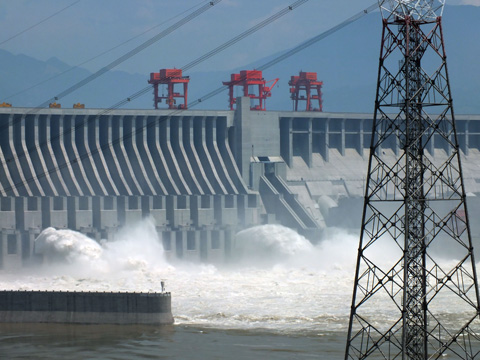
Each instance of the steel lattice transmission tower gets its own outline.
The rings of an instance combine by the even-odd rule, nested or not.
[[[448,354],[448,359],[474,359],[480,349],[478,333],[479,297],[464,186],[449,83],[441,22],[444,0],[379,0],[383,21],[383,28],[374,118],[362,223],[345,359],[436,359]]]

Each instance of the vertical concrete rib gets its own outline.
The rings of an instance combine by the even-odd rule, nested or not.
[[[56,173],[56,169],[48,166],[47,161],[43,153],[44,150],[47,146],[47,132],[48,132],[46,119],[41,125],[39,119],[40,115],[36,114],[33,120],[33,128],[34,132],[33,136],[34,140],[34,146],[31,148],[30,155],[33,161],[33,166],[35,170],[35,175],[41,184],[46,195],[60,196],[52,178],[54,173]],[[25,142],[30,130],[28,122],[26,123],[25,136],[23,139]]]
[[[229,175],[233,180],[237,189],[241,193],[247,193],[248,191],[237,165],[234,159],[233,154],[228,143],[227,131],[226,118],[217,119],[217,130],[216,134],[217,138],[217,144],[227,169]]]
[[[325,124],[325,135],[324,150],[323,148],[324,154],[324,160],[325,162],[329,162],[329,158],[330,138],[330,118],[327,118]]]
[[[195,147],[200,157],[202,164],[211,183],[214,188],[214,194],[227,194],[227,191],[222,182],[218,174],[212,158],[208,150],[206,132],[207,134],[206,125],[206,117],[202,117],[200,121],[196,121],[194,125],[194,132],[195,130],[194,139]]]
[[[50,113],[45,120],[45,139],[46,147],[41,148],[42,156],[45,161],[47,165],[47,170],[51,175],[52,178],[55,183],[58,183],[57,188],[62,191],[61,195],[72,196],[67,185],[67,182],[63,176],[63,166],[59,167],[55,154],[53,150],[51,141],[52,137],[51,136],[53,129],[52,119],[52,115]],[[68,182],[71,183],[71,181]]]
[[[399,157],[400,155],[400,136],[399,131],[397,128],[395,131],[395,139],[394,150],[395,156]],[[432,154],[433,156],[433,153]]]
[[[126,182],[131,184],[130,189],[133,189],[133,194],[138,195],[145,195],[145,194],[137,179],[137,177],[133,171],[132,165],[128,154],[125,147],[125,143],[132,140],[132,134],[131,132],[132,128],[130,127],[127,132],[124,131],[125,127],[125,124],[127,121],[125,116],[122,116],[119,120],[118,129],[119,133],[118,135],[118,139],[115,143],[120,150],[120,154],[119,154],[122,159],[124,164],[122,173]],[[136,155],[138,159],[138,152]],[[143,175],[138,174],[139,177]]]
[[[152,122],[153,131],[148,131],[148,139],[149,137],[148,145],[153,158],[161,160],[156,163],[162,166],[158,166],[164,175],[164,181],[166,185],[167,189],[167,194],[172,195],[179,195],[180,191],[171,173],[166,160],[162,149],[160,143],[162,138],[160,134],[161,131],[160,122],[164,120],[158,116],[155,120],[154,118]]]
[[[206,193],[210,194],[214,194],[214,190],[207,177],[205,169],[204,169],[198,153],[197,153],[194,142],[194,125],[193,123],[194,119],[192,116],[183,119],[183,144],[188,157],[189,161],[193,168],[196,178],[198,179]]]
[[[168,193],[167,189],[163,183],[163,179],[167,177],[162,177],[158,171],[158,168],[153,159],[152,154],[148,147],[149,143],[149,138],[148,134],[155,132],[154,128],[153,131],[149,125],[147,116],[143,116],[140,121],[140,126],[143,131],[137,133],[135,137],[135,145],[140,155],[140,158],[146,160],[142,162],[143,166],[147,165],[147,169],[146,175],[150,180],[155,190],[154,195],[167,195]]]
[[[128,191],[122,176],[122,171],[116,155],[114,142],[119,140],[114,138],[113,133],[115,124],[112,123],[112,115],[105,117],[100,117],[98,125],[98,133],[100,137],[100,148],[105,161],[109,165],[105,169],[108,182],[113,185],[111,192],[107,193],[113,195],[113,191],[117,195],[126,195]]]
[[[99,169],[102,175],[103,182],[106,182],[107,186],[111,188],[113,192],[106,193],[109,195],[122,195],[123,193],[119,191],[118,186],[115,182],[112,177],[112,173],[114,174],[118,174],[121,179],[121,171],[118,166],[118,161],[116,161],[115,151],[113,150],[112,127],[113,125],[111,120],[113,116],[109,115],[108,118],[107,128],[108,136],[106,137],[106,143],[102,144],[100,137],[100,118],[95,116],[94,128],[95,130],[93,136],[95,143],[96,149],[96,153],[101,162]],[[105,156],[110,150],[112,156],[113,162],[117,167],[117,173],[115,171],[115,167],[113,170],[107,165],[110,164],[106,161]],[[103,136],[102,139],[105,139]],[[131,195],[131,192],[128,193]],[[124,184],[123,182],[120,184]]]
[[[346,141],[345,140],[345,132],[346,120],[344,117],[341,121],[341,139],[340,152],[342,156],[345,156]]]
[[[312,167],[313,147],[313,120],[312,118],[308,118],[307,120],[306,118],[307,124],[307,134],[306,139],[307,137],[306,152],[305,156],[306,155],[305,159],[308,167],[310,168]],[[343,135],[345,135],[344,133],[343,131]]]
[[[359,123],[360,128],[359,129],[359,140],[358,145],[359,143],[358,150],[357,148],[359,154],[363,159],[364,155],[364,133],[365,119],[361,119]]]
[[[15,183],[15,175],[10,174],[9,163],[14,163],[13,158],[17,158],[17,155],[11,147],[10,141],[12,134],[12,124],[11,119],[13,118],[11,114],[7,121],[2,121],[2,126],[7,126],[8,131],[4,132],[1,136],[7,136],[9,141],[3,141],[0,145],[0,156],[2,167],[2,173],[0,173],[1,179],[1,196],[7,196],[13,194],[13,196],[19,196],[20,194]],[[7,159],[3,150],[3,145],[7,146],[6,153],[10,155]],[[17,182],[20,181],[17,175]]]
[[[293,166],[293,120],[292,116],[287,118],[283,118],[280,124],[281,128],[281,154],[284,160],[290,168]]]
[[[65,167],[68,172],[69,178],[73,184],[76,190],[76,194],[80,196],[85,196],[78,181],[74,173],[74,171],[65,146],[65,139],[64,137],[65,129],[64,125],[65,121],[71,117],[70,115],[63,115],[59,118],[58,125],[58,134],[57,138],[58,142],[58,146],[61,152],[56,156],[63,158],[59,161],[63,164],[62,167]],[[55,156],[55,152],[52,151],[53,156]]]
[[[22,116],[19,128],[21,128],[16,131],[20,133],[18,140],[14,142],[20,146],[20,151],[16,152],[23,155],[20,161],[22,167],[23,173],[26,174],[26,178],[24,181],[29,183],[30,185],[34,185],[37,189],[37,191],[34,190],[34,195],[39,196],[45,196],[45,193],[35,171],[29,151],[26,144],[26,117]],[[33,147],[37,146],[37,140],[33,140]],[[38,133],[33,136],[37,137]]]
[[[10,171],[13,175],[13,180],[14,178],[16,188],[18,188],[21,195],[25,195],[32,196],[32,191],[29,185],[25,180],[26,177],[23,171],[20,160],[22,153],[17,151],[15,144],[17,142],[15,137],[18,137],[17,132],[18,134],[18,122],[14,120],[13,114],[9,116],[8,137],[8,150],[11,155],[11,161],[7,161],[7,165]]]
[[[85,151],[82,155],[81,160],[85,160],[86,164],[90,166],[91,172],[94,176],[100,188],[101,192],[102,193],[97,195],[110,195],[105,186],[98,170],[94,157],[95,157],[95,153],[93,153],[90,147],[89,131],[90,123],[94,122],[93,123],[94,128],[95,126],[96,119],[94,118],[92,122],[91,119],[87,119],[83,124],[82,129],[83,129],[82,136],[83,140],[83,144]],[[95,140],[93,144],[96,144]]]
[[[226,171],[226,167],[222,157],[218,148],[216,136],[216,126],[217,116],[207,121],[207,135],[206,139],[207,143],[207,147],[217,169],[217,172],[220,176],[223,182],[228,194],[239,194],[229,175]]]
[[[167,195],[168,193],[163,181],[162,177],[158,171],[158,168],[153,159],[152,153],[149,149],[149,132],[153,133],[155,130],[150,128],[148,121],[148,117],[144,116],[141,121],[140,125],[142,129],[142,133],[137,133],[136,139],[141,137],[141,141],[136,141],[136,145],[142,159],[149,159],[147,164],[151,170],[148,171],[148,174],[152,174],[153,184],[156,190],[155,195]]]
[[[0,159],[4,159],[1,162],[2,166],[0,168],[0,196],[7,196],[13,193],[13,196],[20,196],[15,186],[6,162],[5,161],[6,158],[4,154],[1,145],[0,147]]]
[[[84,183],[86,187],[84,194],[92,195],[102,195],[95,192],[86,173],[81,157],[80,157],[76,142],[76,115],[73,115],[69,122],[67,120],[65,124],[69,123],[70,128],[68,132],[62,133],[61,131],[61,136],[63,137],[68,134],[68,136],[65,136],[65,141],[60,142],[70,149],[71,146],[71,151],[68,151],[67,154],[72,154],[73,158],[68,158],[74,172],[74,178],[76,178]]]
[[[170,122],[170,142],[178,163],[186,181],[189,187],[193,194],[197,194],[204,195],[204,192],[199,183],[195,175],[191,164],[186,153],[185,149],[183,145],[183,116],[176,118],[176,121]]]
[[[434,156],[435,146],[435,138],[436,138],[435,134],[432,134],[430,138],[430,140],[428,144],[428,150],[432,156]]]
[[[161,122],[159,127],[160,133],[160,142],[161,148],[166,158],[168,167],[173,175],[175,183],[178,184],[179,189],[181,194],[186,194],[191,195],[192,193],[185,180],[182,173],[177,160],[174,152],[172,148],[170,136],[171,136],[170,125],[171,127],[171,119],[172,118],[168,117]]]
[[[155,167],[151,154],[146,148],[147,142],[147,120],[146,116],[138,117],[134,117],[132,126],[134,130],[133,143],[134,151],[137,157],[135,163],[139,165],[140,171],[143,175],[152,195],[162,195],[166,194],[166,190]]]

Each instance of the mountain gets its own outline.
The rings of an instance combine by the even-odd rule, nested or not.
[[[267,108],[273,110],[291,110],[292,103],[289,97],[288,80],[302,70],[317,72],[319,79],[323,81],[324,111],[339,112],[372,112],[374,101],[382,25],[379,13],[375,12],[368,15],[299,53],[264,71],[264,77],[268,80],[280,78],[267,102]],[[443,24],[455,113],[480,113],[479,91],[480,87],[480,42],[474,40],[474,34],[480,31],[480,7],[468,6],[447,6],[444,11]],[[60,76],[58,75],[72,67],[53,57],[45,62],[23,55],[15,55],[0,49],[0,78],[0,101],[10,102],[15,106],[36,106],[92,74],[83,68],[74,68]],[[159,69],[138,69],[143,74],[132,74],[113,70],[58,101],[65,107],[71,107],[73,103],[81,102],[90,108],[107,108],[146,87],[149,73]],[[278,53],[231,71],[191,72],[184,75],[190,75],[189,102],[193,101],[222,86],[222,81],[230,79],[230,73],[259,67],[282,53]],[[227,109],[227,91],[199,104],[198,108],[211,109]],[[127,108],[153,108],[153,94],[149,93],[127,104]],[[42,81],[46,82],[27,91],[23,91]],[[47,82],[46,80],[53,76],[59,76]]]
[[[90,72],[82,68],[73,68],[58,59],[53,57],[46,61],[42,61],[23,55],[15,55],[0,49],[0,63],[4,66],[0,67],[0,102],[6,101],[11,103],[15,106],[21,106],[34,107],[39,105],[90,75]],[[85,103],[87,107],[94,108],[108,107],[122,99],[131,95],[133,89],[138,90],[147,85],[146,77],[139,75],[133,75],[119,71],[110,71],[69,95],[57,101],[65,107],[69,107],[78,102]],[[141,107],[148,106],[146,102]],[[40,83],[39,86],[31,87]]]

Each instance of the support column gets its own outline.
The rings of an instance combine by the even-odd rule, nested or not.
[[[307,157],[306,162],[309,168],[313,167],[312,166],[312,159],[313,147],[312,143],[313,139],[312,122],[312,118],[309,118],[308,121],[308,138]]]
[[[329,162],[329,149],[330,143],[329,139],[330,135],[330,129],[329,131],[330,125],[330,118],[327,118],[325,124],[325,139],[322,156],[323,156],[325,162]]]

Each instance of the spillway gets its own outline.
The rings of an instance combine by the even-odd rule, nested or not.
[[[14,269],[27,264],[35,258],[34,240],[42,230],[50,227],[80,231],[95,240],[113,240],[120,228],[149,217],[153,220],[168,257],[194,261],[219,263],[227,261],[234,250],[234,235],[242,229],[262,224],[281,224],[296,230],[314,242],[318,240],[326,226],[356,227],[359,223],[363,196],[373,114],[255,111],[250,109],[249,98],[238,98],[236,111],[196,110],[129,110],[0,108],[0,203],[0,269]],[[460,146],[464,160],[464,173],[470,208],[479,209],[475,195],[480,193],[480,169],[475,165],[480,159],[480,115],[459,115],[456,119]],[[428,150],[435,156],[448,157],[443,139],[435,138]],[[395,157],[400,151],[398,143],[385,143],[381,150],[384,156]],[[474,228],[473,237],[480,238],[478,229]]]

